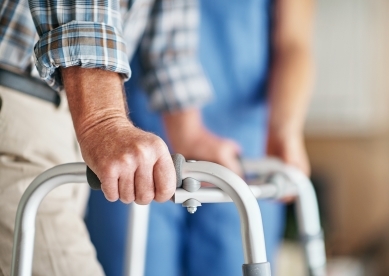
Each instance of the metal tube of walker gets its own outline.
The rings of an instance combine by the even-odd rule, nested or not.
[[[262,223],[260,211],[255,197],[245,182],[239,177],[227,169],[219,165],[208,162],[199,161],[197,162],[184,162],[180,165],[182,169],[180,179],[186,180],[190,178],[199,181],[204,181],[215,185],[219,188],[204,188],[192,193],[178,187],[172,199],[174,203],[183,203],[194,198],[204,203],[209,202],[217,202],[234,201],[240,214],[241,222],[241,230],[245,260],[243,267],[243,276],[271,276],[270,266],[266,258],[265,244],[264,240]],[[132,264],[130,268],[127,264],[125,276],[143,276],[145,255],[144,251],[145,243],[135,239],[135,233],[145,232],[146,218],[137,219],[137,224],[129,224],[129,230],[128,239],[131,252],[141,252],[136,256],[142,259],[135,262],[134,254],[127,254],[126,261]],[[276,192],[273,186],[269,186],[268,189],[257,189],[256,193],[262,193],[265,197]],[[138,215],[142,212],[138,207],[133,205],[132,215]],[[144,239],[142,234],[142,241]]]
[[[255,197],[245,182],[238,176],[229,170],[217,164],[209,162],[199,161],[197,162],[185,162],[182,167],[182,179],[191,178],[201,182],[206,182],[214,184],[228,194],[236,205],[240,216],[241,224],[241,232],[245,263],[243,266],[243,276],[267,276],[271,275],[270,264],[267,262],[263,229],[262,220],[259,206]]]
[[[245,262],[243,266],[243,276],[271,276],[270,266],[266,258],[263,230],[260,211],[255,198],[245,183],[236,175],[227,169],[219,165],[207,162],[186,163],[186,161],[181,168],[183,177],[192,177],[200,181],[204,181],[215,184],[229,194],[236,204],[240,213],[241,221],[241,229],[244,248]],[[48,170],[37,177],[26,190],[22,197],[17,210],[15,228],[11,272],[11,276],[31,276],[34,242],[36,213],[40,203],[49,192],[60,185],[68,183],[83,183],[87,182],[86,171],[86,165],[83,163],[71,163],[57,166]]]
[[[24,193],[19,205],[16,217],[13,254],[11,272],[12,276],[24,276],[31,275],[36,211],[41,201],[51,190],[63,184],[70,183],[86,183],[85,171],[86,167],[82,162],[57,166],[45,172],[36,178]],[[190,177],[215,184],[226,191],[230,197],[234,198],[241,216],[242,228],[242,236],[245,254],[245,265],[243,265],[243,276],[270,276],[270,267],[266,261],[266,256],[264,249],[263,232],[257,237],[253,236],[253,230],[262,230],[259,208],[254,200],[258,210],[250,213],[246,210],[252,210],[247,201],[251,204],[253,195],[245,191],[241,191],[242,184],[233,185],[243,180],[233,179],[231,187],[231,172],[222,167],[215,164],[211,165],[207,162],[198,162],[194,163],[183,163],[183,178]],[[288,168],[284,171],[288,176],[298,187],[298,196],[296,204],[296,210],[300,231],[303,241],[309,269],[309,275],[320,276],[325,274],[325,257],[324,244],[319,220],[316,197],[311,184],[300,172]],[[259,223],[251,219],[254,213],[259,214]],[[268,187],[269,195],[274,192]]]
[[[60,165],[46,171],[37,177],[30,185],[24,193],[21,199],[17,210],[15,227],[11,269],[11,276],[31,276],[34,244],[35,228],[35,220],[38,207],[43,199],[51,190],[63,184],[70,183],[86,183],[86,165],[83,163],[72,163],[68,164]]]
[[[323,234],[320,223],[320,219],[317,198],[311,182],[301,171],[291,166],[286,165],[277,159],[270,158],[259,160],[243,160],[243,165],[246,172],[261,175],[278,173],[284,176],[284,184],[278,185],[281,191],[283,190],[288,194],[290,186],[294,186],[291,192],[296,196],[295,211],[298,223],[299,234],[303,245],[307,267],[307,275],[314,276],[323,276],[327,275],[326,266],[326,254]]]

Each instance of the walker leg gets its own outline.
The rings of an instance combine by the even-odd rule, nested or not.
[[[136,203],[132,203],[130,207],[129,217],[128,222],[128,231],[125,262],[125,276],[143,276],[144,274],[146,254],[147,243],[148,229],[149,215],[150,205],[137,205]]]

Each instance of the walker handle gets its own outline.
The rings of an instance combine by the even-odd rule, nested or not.
[[[176,180],[177,178],[176,186],[177,188],[182,186],[182,164],[186,161],[183,155],[179,154],[175,154],[171,156],[173,157],[172,158],[176,173]],[[87,180],[91,188],[95,190],[101,190],[101,183],[99,179],[95,173],[87,166],[86,174],[87,176]]]

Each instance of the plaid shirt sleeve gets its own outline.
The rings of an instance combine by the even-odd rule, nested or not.
[[[143,75],[142,82],[148,95],[150,108],[157,111],[170,112],[183,109],[202,106],[205,103],[212,97],[212,89],[203,71],[198,59],[197,54],[199,11],[197,0],[172,0],[168,1],[156,0],[150,14],[150,19],[146,28],[145,34],[140,45],[140,50],[142,66],[145,71]]]
[[[119,0],[98,0],[91,1],[77,0],[71,1],[59,0],[55,1],[35,0],[29,0],[30,9],[38,33],[40,38],[34,48],[35,58],[35,63],[41,77],[46,80],[49,84],[55,88],[60,89],[62,85],[58,67],[80,66],[86,68],[99,68],[119,73],[126,79],[130,77],[130,70],[126,53],[126,47],[123,39],[121,35],[122,28],[120,4]]]

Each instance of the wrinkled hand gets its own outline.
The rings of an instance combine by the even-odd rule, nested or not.
[[[127,117],[127,112],[123,92],[123,82],[120,74],[99,69],[90,69],[75,66],[61,69],[63,79],[75,130],[84,160],[100,179],[103,193],[110,202],[119,199],[125,203],[135,202],[139,204],[148,204],[154,199],[161,202],[171,199],[176,187],[176,176],[174,166],[166,144],[158,137],[134,127]]]
[[[215,135],[209,131],[203,126],[200,114],[197,110],[188,110],[171,114],[165,114],[163,118],[169,141],[174,151],[184,155],[186,159],[200,160],[214,162],[226,167],[239,175],[242,175],[241,167],[237,158],[239,154],[240,150],[239,146],[233,141],[228,139],[224,139]]]
[[[80,145],[83,157],[86,162],[97,175],[102,184],[101,186],[106,198],[110,201],[115,201],[119,199],[126,204],[134,201],[139,204],[148,204],[154,199],[157,201],[162,202],[170,199],[175,190],[175,173],[173,163],[166,144],[157,136],[143,131],[135,127],[125,118],[116,118],[111,120],[107,120],[93,126],[85,132],[81,134]]]

